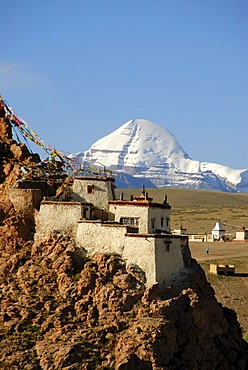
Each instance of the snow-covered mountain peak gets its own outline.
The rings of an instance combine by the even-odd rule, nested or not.
[[[149,186],[153,185],[161,187],[173,187],[216,190],[227,191],[239,191],[244,192],[248,191],[248,169],[237,170],[224,166],[215,163],[201,162],[191,159],[174,137],[168,130],[146,119],[137,119],[133,120],[129,120],[113,132],[94,143],[89,150],[77,154],[75,157],[83,162],[96,167],[100,167],[104,166],[114,171],[116,177],[119,174],[126,175],[125,186],[137,187],[137,180],[145,181],[149,182]],[[131,177],[136,179],[135,185],[131,182]]]
[[[180,158],[188,158],[187,154],[169,131],[150,121],[143,119],[135,119],[127,122],[113,132],[94,143],[90,149],[85,154],[85,158],[90,157],[94,157],[97,161],[99,150],[101,153],[101,162],[106,166],[111,166],[126,167],[135,166],[147,168],[153,165],[166,162],[164,161]]]

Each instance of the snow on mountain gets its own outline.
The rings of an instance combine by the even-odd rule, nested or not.
[[[124,187],[135,187],[132,179],[135,180],[137,186],[137,180],[149,182],[149,187],[153,184],[159,187],[171,187],[216,190],[238,192],[248,192],[248,169],[237,170],[219,164],[192,160],[169,131],[154,123],[144,119],[138,119],[136,120],[130,120],[113,132],[94,143],[89,150],[81,153],[77,153],[74,157],[95,167],[106,167],[114,171],[119,186],[122,185],[123,176],[125,176]]]

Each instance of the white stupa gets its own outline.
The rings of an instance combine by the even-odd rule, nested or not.
[[[223,241],[225,237],[225,232],[226,230],[224,228],[224,224],[223,224],[219,221],[217,222],[216,222],[215,226],[212,230],[212,233],[213,241]]]

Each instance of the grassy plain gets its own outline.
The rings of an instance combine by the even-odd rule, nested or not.
[[[187,228],[189,233],[205,232],[210,233],[218,218],[224,223],[227,231],[234,235],[235,229],[243,225],[248,229],[248,193],[242,194],[235,194],[196,190],[174,189],[148,189],[146,190],[155,202],[162,202],[166,193],[168,197],[168,202],[172,206],[171,213],[171,224],[172,228],[177,228],[181,225]],[[205,271],[208,280],[214,289],[217,300],[225,306],[231,308],[236,312],[246,340],[248,340],[248,309],[247,305],[248,299],[248,242],[238,243],[234,242],[204,243],[196,243],[190,243],[191,254],[197,260]],[[236,269],[236,274],[233,276],[220,276],[209,273],[209,266],[211,263],[220,264],[234,264]],[[118,195],[122,190],[124,194],[124,199],[129,199],[130,195],[140,195],[143,189],[124,189],[118,191]],[[210,248],[207,256],[205,250],[206,246]]]

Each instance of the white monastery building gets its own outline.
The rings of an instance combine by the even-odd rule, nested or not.
[[[190,264],[191,257],[188,247],[188,238],[184,235],[175,235],[171,234],[170,217],[171,206],[167,203],[167,198],[161,203],[154,203],[144,188],[140,197],[131,197],[125,201],[122,193],[120,199],[116,199],[114,181],[112,177],[104,176],[94,177],[75,177],[70,192],[70,197],[66,199],[61,195],[52,199],[46,199],[41,202],[39,213],[36,220],[36,237],[40,236],[48,230],[57,230],[74,237],[78,245],[85,249],[89,255],[99,252],[119,255],[130,265],[136,265],[145,272],[147,286],[157,283],[169,283],[175,275],[179,273],[182,268]]]
[[[236,236],[235,241],[248,241],[248,229],[246,229],[243,225],[240,229],[236,230]]]
[[[187,235],[187,229],[182,226],[179,226],[181,227],[177,229],[173,229],[172,232],[174,235]]]
[[[213,241],[224,241],[225,239],[225,233],[226,229],[225,231],[223,224],[219,221],[217,222],[216,222],[215,226],[212,230],[212,233]]]

